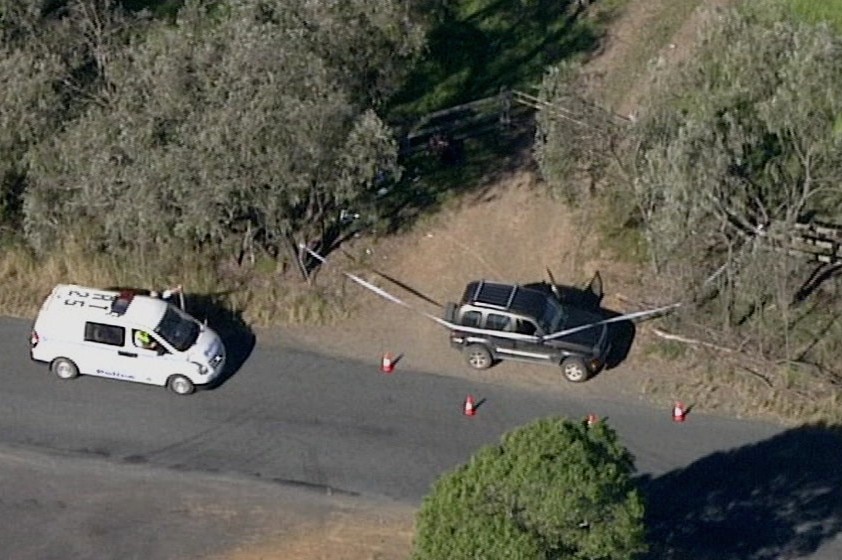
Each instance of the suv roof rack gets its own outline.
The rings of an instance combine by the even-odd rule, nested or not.
[[[545,295],[539,291],[518,285],[508,284],[481,280],[471,282],[466,286],[461,303],[485,308],[516,312],[536,317],[541,317],[547,304]]]
[[[466,288],[463,300],[479,306],[494,308],[505,310],[510,308],[518,291],[518,286],[514,285],[482,281],[470,282]]]

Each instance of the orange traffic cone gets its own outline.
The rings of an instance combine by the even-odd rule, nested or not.
[[[464,402],[463,410],[463,414],[467,416],[474,416],[476,413],[476,405],[473,397],[469,394],[466,398]]]
[[[684,422],[686,418],[687,414],[687,409],[681,401],[676,401],[676,402],[673,408],[673,420],[676,422]]]
[[[594,414],[588,414],[585,422],[587,427],[591,427],[595,425],[599,420],[598,416]]]
[[[393,372],[395,365],[395,361],[389,353],[383,355],[381,363],[381,371],[388,374]]]

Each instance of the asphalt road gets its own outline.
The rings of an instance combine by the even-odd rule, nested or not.
[[[0,467],[23,452],[53,462],[89,460],[115,467],[200,476],[215,475],[344,497],[375,496],[416,505],[439,474],[463,462],[482,445],[497,441],[502,433],[537,417],[557,414],[579,419],[592,412],[611,423],[636,457],[641,483],[650,499],[648,522],[658,551],[678,550],[701,559],[841,558],[842,519],[842,438],[838,431],[819,427],[789,428],[693,413],[683,425],[671,421],[669,412],[637,403],[579,398],[575,386],[554,392],[535,392],[477,381],[398,370],[390,376],[379,373],[377,365],[345,361],[284,347],[257,344],[239,371],[221,387],[186,397],[175,397],[162,388],[89,377],[63,382],[49,376],[45,366],[28,361],[29,322],[0,319],[0,351],[6,358],[0,366],[0,449]],[[27,491],[24,485],[16,502],[0,501],[0,516],[18,518]],[[461,415],[462,400],[469,392],[482,402],[475,418]],[[8,526],[0,531],[0,543],[20,541],[21,535]],[[66,513],[67,503],[44,510],[44,516]],[[26,524],[39,521],[31,514]]]

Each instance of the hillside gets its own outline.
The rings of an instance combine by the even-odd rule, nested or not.
[[[603,209],[594,207],[572,210],[561,201],[552,199],[528,159],[523,166],[491,181],[475,191],[452,200],[437,215],[423,220],[406,233],[377,240],[363,237],[345,245],[320,272],[319,283],[339,284],[353,311],[349,319],[321,327],[289,327],[284,334],[312,348],[375,363],[384,352],[402,355],[400,367],[466,377],[477,375],[463,365],[461,357],[446,346],[446,333],[436,324],[410,311],[389,303],[341,277],[342,270],[363,271],[366,278],[426,312],[440,316],[444,304],[459,297],[466,282],[478,278],[525,283],[547,280],[547,268],[561,284],[582,285],[598,270],[605,283],[606,295],[603,305],[617,312],[638,311],[641,304],[665,304],[645,289],[646,266],[617,255],[618,245],[602,243],[602,237],[612,229],[592,216],[602,216]],[[655,2],[630,2],[627,11],[613,23],[603,51],[587,65],[594,82],[594,94],[617,113],[633,114],[648,85],[646,52],[661,64],[672,64],[689,54],[701,21],[701,12],[664,0]],[[637,395],[676,376],[647,350],[647,333],[645,329],[640,332],[629,357],[619,369],[606,372],[581,387],[566,387],[552,368],[522,364],[502,364],[482,374],[484,378],[579,392]],[[728,0],[706,0],[698,6],[716,7],[726,5]],[[727,404],[711,401],[711,407]],[[668,21],[673,32],[665,33]]]
[[[440,213],[415,225],[409,232],[382,240],[358,239],[350,243],[321,270],[318,282],[340,284],[353,302],[353,316],[327,327],[294,327],[262,333],[262,339],[293,339],[313,349],[370,362],[375,375],[380,357],[385,351],[402,355],[396,372],[412,369],[466,377],[478,375],[463,365],[461,357],[447,347],[445,332],[429,320],[379,298],[340,277],[345,266],[359,271],[363,262],[366,277],[424,311],[440,314],[439,304],[458,297],[466,281],[481,278],[526,282],[545,280],[548,266],[560,282],[581,284],[598,270],[606,282],[606,306],[620,311],[633,310],[634,302],[647,297],[641,271],[600,246],[601,225],[588,220],[588,209],[575,213],[550,197],[529,165],[491,182],[472,194],[451,201]],[[701,22],[695,6],[722,6],[730,0],[706,0],[677,3],[670,0],[630,0],[627,11],[612,24],[603,51],[588,64],[605,104],[620,114],[632,114],[647,88],[646,69],[651,59],[671,63],[691,54],[691,44]],[[300,558],[307,560],[338,558],[350,560],[402,560],[410,552],[413,522],[406,512],[365,511],[359,517],[342,511],[330,519],[314,521],[297,536],[260,543],[233,553],[224,560]],[[502,364],[482,374],[484,379],[609,398],[623,394],[633,399],[660,386],[655,398],[672,399],[662,380],[679,375],[645,350],[647,334],[642,332],[625,363],[582,385],[565,384],[554,369],[523,364]],[[708,403],[715,406],[716,396],[708,396]]]

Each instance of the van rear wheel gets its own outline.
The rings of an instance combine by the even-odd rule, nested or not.
[[[66,380],[77,377],[79,374],[78,368],[74,362],[66,358],[56,358],[51,365],[51,370],[54,375],[61,379]]]
[[[179,395],[188,395],[194,392],[195,388],[192,382],[186,377],[182,375],[173,375],[168,381],[168,388],[173,392]]]

